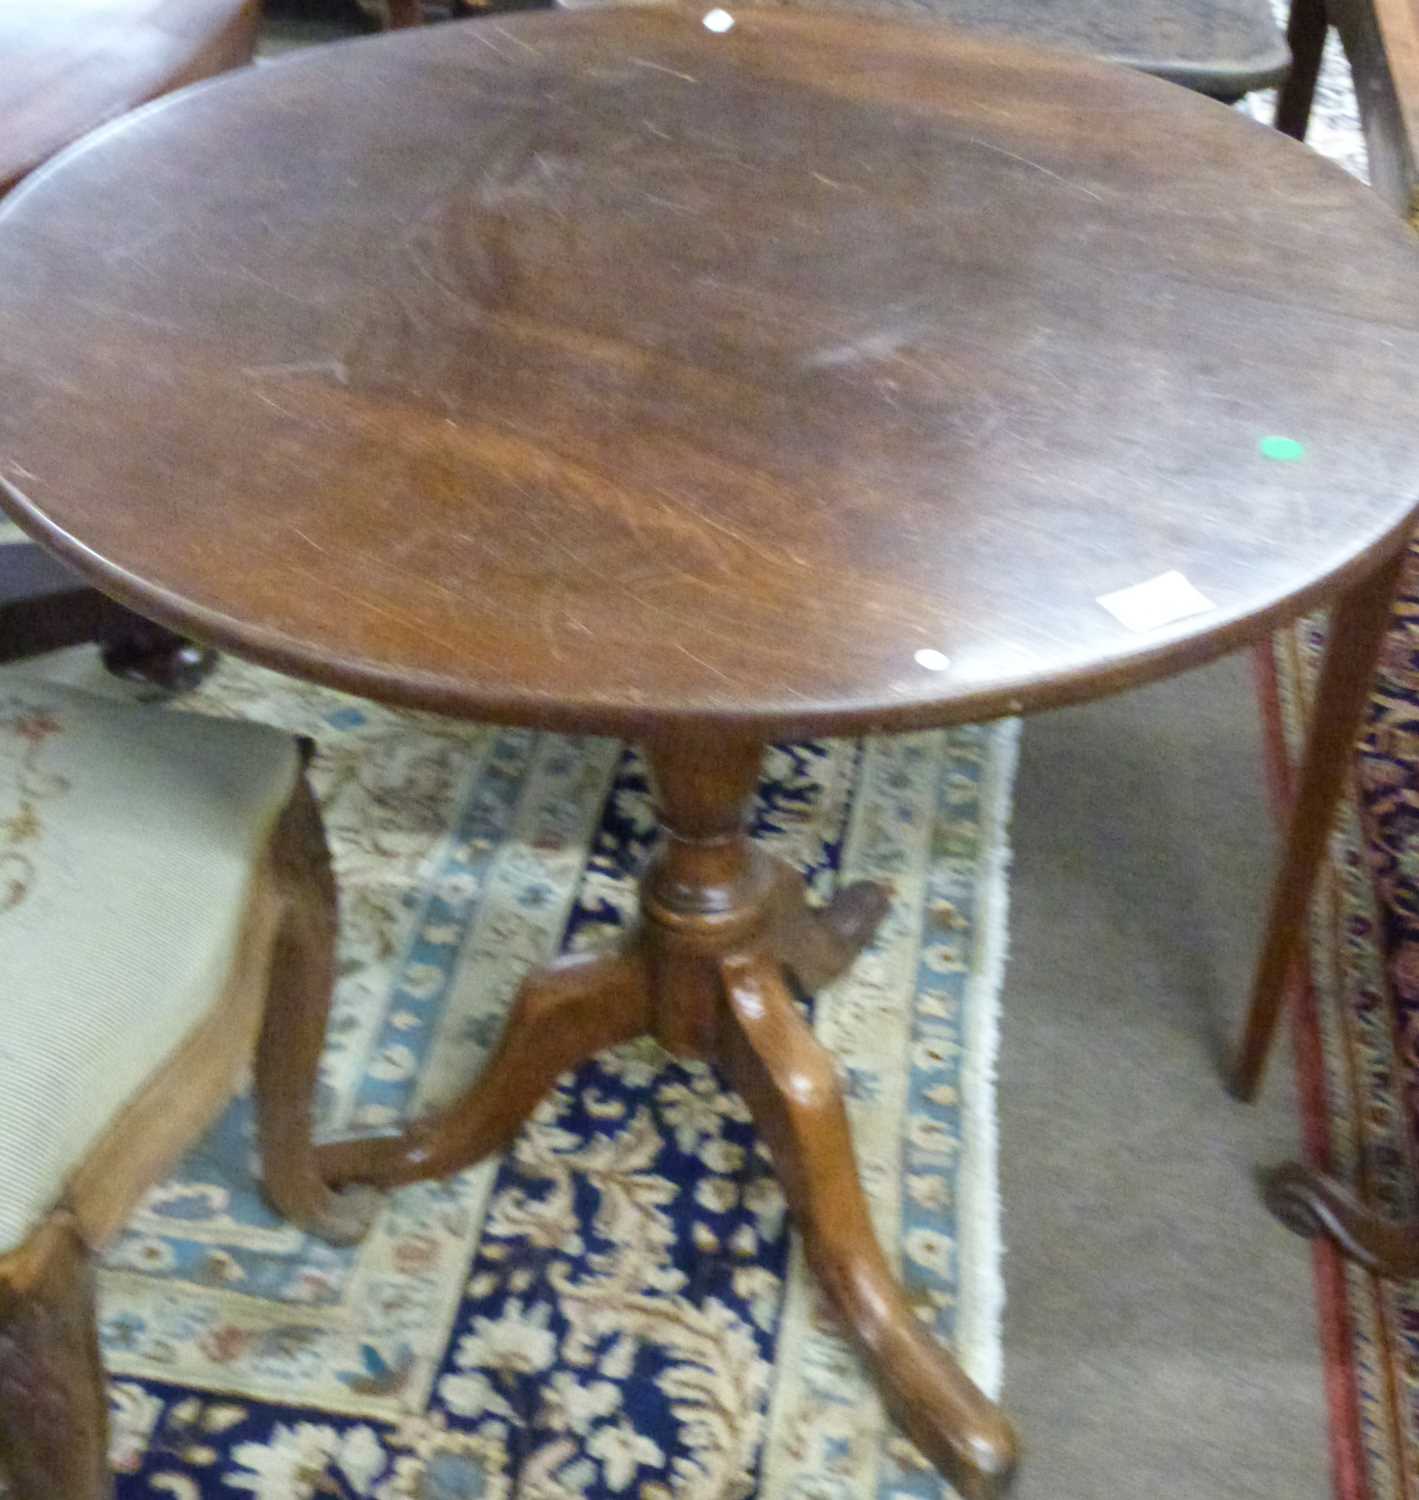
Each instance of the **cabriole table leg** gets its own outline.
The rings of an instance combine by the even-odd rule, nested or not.
[[[809,1263],[828,1292],[878,1382],[885,1403],[903,1430],[968,1500],[981,1500],[1002,1493],[1016,1466],[1016,1441],[1009,1423],[916,1317],[874,1234],[856,1168],[847,1115],[832,1058],[797,1011],[778,962],[763,953],[729,957],[720,965],[728,1010],[721,1055],[727,1075],[748,1104],[755,1123],[769,1147]]]

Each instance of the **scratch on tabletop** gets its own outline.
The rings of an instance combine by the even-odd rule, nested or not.
[[[290,530],[304,541],[315,550],[319,552],[329,554],[329,549],[323,546],[303,530],[299,527],[291,526]]]
[[[278,563],[282,570],[307,579],[313,584],[354,602],[359,608],[386,618],[407,629],[419,631],[424,637],[429,635],[427,629],[417,617],[381,606],[310,569],[286,559]]]
[[[651,60],[635,57],[628,59],[634,65],[665,73],[669,75],[693,84],[698,84],[699,80],[695,77]]]
[[[492,28],[505,38],[524,50],[538,57],[542,55],[538,48],[526,42],[502,25],[498,24]]]
[[[480,26],[476,28],[469,28],[476,31],[476,40],[480,42],[500,58],[507,59],[508,55],[493,43],[487,33],[490,28]]]
[[[694,215],[698,211],[690,206],[641,190],[637,190],[635,195],[653,204],[665,207],[676,212]]]
[[[739,688],[741,684],[708,661],[697,655],[682,643],[676,643],[675,649],[733,688]]]
[[[853,183],[845,183],[831,178],[817,171],[811,171],[810,175],[819,182],[835,190],[864,192],[867,190],[859,184]]]
[[[1078,191],[1097,201],[1104,201],[1102,195],[1091,189],[1068,179],[1038,162],[981,139],[972,136],[969,143],[1024,164],[1042,174],[1055,180],[1065,186]]]
[[[540,629],[554,662],[563,663],[566,659],[558,637],[557,622],[560,606],[559,602],[561,589],[545,594],[538,609]]]
[[[269,291],[274,292],[286,300],[299,304],[304,305],[304,299],[301,294],[292,291],[244,266],[236,266],[231,270],[230,275],[250,282]]]

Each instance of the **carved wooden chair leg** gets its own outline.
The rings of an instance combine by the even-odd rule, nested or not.
[[[92,1259],[71,1215],[56,1211],[19,1249],[0,1259],[0,1461],[13,1500],[104,1500],[112,1491],[107,1459],[107,1402],[105,1380],[98,1347]]]
[[[455,1173],[508,1143],[560,1075],[596,1052],[636,1038],[650,1028],[650,986],[646,959],[637,947],[621,955],[567,955],[529,977],[517,994],[500,1043],[476,1084],[449,1108],[399,1134],[334,1143],[318,1148],[319,1169],[326,1181],[375,1183],[384,1186]]]
[[[727,1002],[720,1056],[732,1082],[744,1097],[772,1154],[811,1265],[830,1295],[873,1370],[888,1407],[905,1432],[969,1500],[1002,1494],[1016,1465],[1016,1442],[1010,1425],[915,1316],[876,1239],[856,1172],[849,1125],[831,1058],[797,1012],[774,959],[755,955],[726,958],[721,964]]]
[[[1292,56],[1290,72],[1278,93],[1274,122],[1276,129],[1301,141],[1305,138],[1328,30],[1327,0],[1292,0],[1287,32],[1287,43]]]
[[[337,896],[322,820],[313,791],[303,774],[274,834],[272,855],[281,909],[264,1018],[256,1055],[256,1103],[265,1195],[278,1212],[310,1232],[336,1245],[357,1242],[368,1228],[379,1205],[379,1194],[366,1188],[332,1189],[319,1172],[312,1134],[312,1115],[334,981]]]
[[[1300,779],[1269,912],[1266,934],[1256,973],[1241,1051],[1232,1081],[1232,1091],[1244,1101],[1255,1098],[1283,1008],[1292,965],[1307,926],[1311,891],[1328,843],[1337,802],[1351,772],[1355,746],[1374,679],[1375,669],[1391,618],[1393,598],[1403,560],[1403,554],[1351,589],[1335,607]]]
[[[1419,1276],[1419,1221],[1387,1221],[1350,1190],[1323,1173],[1293,1162],[1264,1173],[1263,1188],[1268,1209],[1287,1227],[1306,1238],[1327,1234],[1349,1258],[1378,1275],[1400,1279]]]

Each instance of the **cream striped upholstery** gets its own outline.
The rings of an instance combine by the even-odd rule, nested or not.
[[[0,1251],[16,1246],[61,1194],[67,1177],[121,1108],[209,1010],[230,968],[249,881],[300,770],[293,740],[262,727],[110,701],[8,672],[0,673]]]

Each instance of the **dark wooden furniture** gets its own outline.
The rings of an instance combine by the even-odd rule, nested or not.
[[[339,1244],[361,1237],[377,1200],[368,1190],[332,1193],[317,1170],[312,1139],[312,1109],[334,973],[335,891],[320,816],[296,746],[273,731],[138,708],[0,676],[0,809],[21,814],[0,829],[0,939],[9,955],[64,928],[86,933],[77,978],[56,945],[44,946],[42,990],[26,966],[6,961],[6,1131],[0,1157],[39,1141],[33,1165],[0,1160],[0,1464],[10,1500],[101,1500],[109,1495],[107,1399],[94,1307],[93,1255],[121,1228],[140,1198],[225,1105],[255,1055],[255,1092],[265,1191],[274,1207],[311,1232]],[[176,917],[161,876],[118,882],[130,864],[108,806],[113,797],[131,816],[136,859],[171,859],[191,909]],[[126,923],[162,923],[169,947],[157,971],[177,985],[171,994],[153,993],[148,969],[134,975]],[[207,859],[223,866],[211,886],[237,896],[230,909],[208,913],[193,895]],[[45,1035],[62,1051],[35,1056],[36,1030],[15,1035],[16,1015],[34,1017],[37,1004],[61,1016]],[[108,1076],[111,1100],[92,1103],[96,1068]],[[108,927],[92,920],[95,890],[107,904]],[[135,1053],[125,1019],[155,1051]],[[261,826],[242,826],[240,815],[258,808]],[[49,736],[64,742],[58,757],[44,754]],[[30,1104],[46,1111],[42,1124],[26,1120]],[[56,1139],[80,1148],[65,1158]],[[210,991],[191,976],[212,975]]]
[[[1059,47],[1147,72],[1230,103],[1254,90],[1276,86],[1287,76],[1291,59],[1267,0],[1012,0],[758,0],[804,10],[932,22],[964,28],[984,36]],[[396,0],[406,9],[407,25],[419,20],[420,0]],[[557,0],[573,11],[601,4],[604,0]]]
[[[1067,48],[1145,71],[1204,94],[1233,102],[1249,92],[1279,84],[1289,69],[1289,54],[1266,0],[1069,0],[1068,4],[1041,4],[1039,0],[938,0],[932,11],[942,20],[995,36]],[[901,0],[829,0],[837,8],[865,2],[878,15],[903,10]],[[824,0],[796,0],[817,8]]]
[[[0,5],[0,194],[8,191],[42,163],[92,129],[149,100],[250,61],[260,16],[259,0],[88,0],[80,7],[67,0]],[[209,665],[210,653],[118,606],[31,545],[0,546],[0,663],[90,640],[101,640],[110,669],[173,692],[194,685]]]
[[[260,18],[259,0],[82,0],[54,0],[47,4],[9,4],[0,10],[0,120],[0,191],[6,191],[78,137],[142,103],[250,61]]]
[[[0,543],[0,665],[73,645],[98,642],[106,667],[115,674],[174,694],[195,687],[209,669],[216,654],[119,605],[34,543]]]
[[[1389,205],[1419,231],[1419,0],[1293,0],[1289,30],[1297,68],[1279,98],[1276,125],[1284,132],[1304,139],[1328,26],[1336,26],[1353,71],[1374,186]],[[1419,1274],[1419,1223],[1387,1220],[1350,1187],[1325,1173],[1292,1161],[1266,1174],[1266,1201],[1281,1220],[1303,1235],[1329,1234],[1347,1255],[1378,1274],[1405,1278]],[[1348,758],[1353,748],[1345,722],[1328,729],[1317,708],[1316,733],[1334,736],[1337,754]],[[1358,660],[1354,666],[1353,692],[1368,688],[1369,678]],[[1318,837],[1329,822],[1317,820]]]
[[[1135,68],[1230,103],[1255,90],[1277,86],[1287,77],[1291,59],[1267,0],[1069,0],[1063,4],[1041,4],[1041,0],[915,0],[767,0],[813,11],[833,10],[888,19],[931,20],[976,31],[983,35],[1060,47]],[[418,25],[424,18],[423,0],[384,0],[383,8],[393,29]],[[559,0],[566,9],[582,9],[601,0]]]
[[[1414,227],[1419,230],[1419,0],[1293,0],[1287,36],[1294,55],[1294,68],[1278,99],[1276,127],[1298,139],[1304,140],[1328,26],[1336,26],[1353,71],[1374,188]]]
[[[326,1146],[328,1179],[386,1184],[453,1170],[504,1141],[555,1075],[583,1054],[640,1031],[725,1066],[771,1144],[806,1245],[905,1429],[969,1497],[997,1493],[1015,1461],[1010,1427],[914,1319],[868,1227],[832,1063],[795,1011],[785,974],[811,989],[850,963],[882,914],[884,893],[858,886],[812,913],[795,873],[753,852],[741,820],[766,740],[943,725],[1088,699],[1208,660],[1326,599],[1339,600],[1338,647],[1369,663],[1415,505],[1418,246],[1370,194],[1285,138],[1145,75],[930,27],[754,9],[715,33],[699,9],[583,12],[480,23],[373,39],[243,75],[132,121],[10,202],[0,217],[0,492],[16,520],[112,594],[199,638],[348,690],[451,714],[642,739],[653,763],[666,837],[645,881],[642,930],[620,956],[566,959],[527,980],[495,1062],[462,1102],[397,1136]],[[1255,1083],[1319,851],[1309,823],[1292,831],[1242,1077]],[[1332,803],[1359,699],[1339,667],[1326,675],[1324,724],[1303,778],[1316,817]],[[131,224],[133,252],[93,259],[94,225]],[[1139,615],[1111,596],[1142,584]]]

